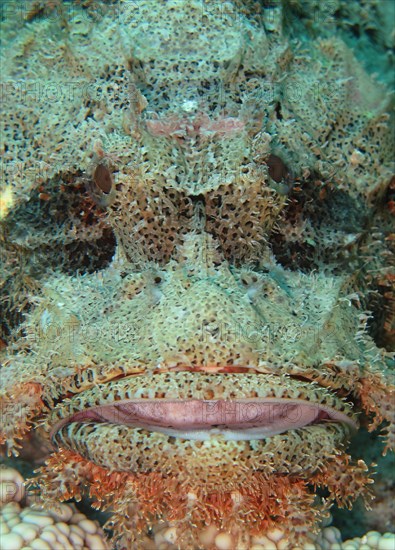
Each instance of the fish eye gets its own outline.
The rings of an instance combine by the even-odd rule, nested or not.
[[[104,194],[108,194],[111,192],[113,184],[113,179],[110,170],[103,164],[99,164],[96,168],[93,175],[93,179],[96,185]]]
[[[281,158],[274,154],[270,154],[267,160],[268,172],[270,176],[275,182],[279,183],[287,178],[289,173],[289,169]]]

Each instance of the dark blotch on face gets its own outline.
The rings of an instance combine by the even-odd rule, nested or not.
[[[289,169],[285,164],[280,157],[276,156],[277,155],[270,154],[266,162],[268,167],[268,171],[270,176],[275,182],[279,183],[284,180],[286,180],[289,176]]]
[[[104,194],[109,194],[112,188],[113,180],[110,172],[108,168],[103,164],[99,164],[96,168],[94,172],[93,178],[96,185]]]

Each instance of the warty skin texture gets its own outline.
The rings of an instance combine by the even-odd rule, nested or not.
[[[176,525],[181,548],[196,547],[196,533],[206,523],[233,533],[236,541],[244,529],[261,532],[280,526],[295,541],[316,527],[333,502],[348,507],[360,494],[369,502],[369,471],[361,458],[347,455],[347,444],[361,412],[369,418],[372,430],[385,421],[386,449],[394,446],[393,388],[388,384],[388,353],[377,348],[366,332],[366,314],[358,305],[350,275],[326,268],[307,274],[281,266],[272,253],[270,245],[278,225],[282,224],[291,181],[277,182],[270,178],[268,157],[275,149],[275,106],[268,107],[254,95],[266,70],[276,75],[291,55],[288,44],[277,36],[270,38],[240,10],[237,29],[207,13],[211,23],[204,32],[218,41],[205,65],[195,68],[196,86],[188,86],[186,76],[201,56],[197,48],[190,48],[191,59],[183,65],[182,41],[159,38],[166,47],[159,57],[132,20],[127,32],[134,51],[129,60],[131,104],[116,132],[92,144],[84,178],[91,197],[106,214],[106,219],[117,239],[117,252],[109,267],[92,274],[71,276],[60,272],[46,277],[23,326],[26,335],[13,346],[2,370],[3,441],[13,453],[31,428],[41,426],[55,448],[36,478],[46,504],[90,494],[96,507],[111,508],[114,534],[138,542],[151,524],[162,518]],[[348,425],[328,417],[294,430],[291,418],[285,431],[265,439],[227,440],[217,433],[201,441],[118,422],[74,421],[73,415],[90,408],[133,398],[142,400],[191,399],[234,404],[236,399],[299,399],[316,407],[324,405],[350,418]],[[344,184],[351,200],[365,198],[372,190]],[[176,1],[181,19],[187,20],[189,11]],[[315,495],[321,487],[327,491],[325,499]],[[191,1],[189,9],[198,10],[198,4]],[[219,102],[217,80],[222,84]]]

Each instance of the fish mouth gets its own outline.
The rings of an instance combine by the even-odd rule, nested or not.
[[[357,420],[350,404],[317,384],[293,379],[287,376],[235,373],[219,375],[196,372],[170,373],[128,377],[91,388],[55,407],[49,418],[49,429],[52,440],[56,443],[58,434],[72,424],[119,425],[155,432],[182,439],[203,441],[217,438],[236,441],[265,439],[285,432],[302,429],[313,425],[331,423],[343,424],[346,432],[357,429]]]

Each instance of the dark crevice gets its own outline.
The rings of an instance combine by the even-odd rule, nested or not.
[[[277,119],[281,121],[283,118],[282,114],[281,113],[281,103],[279,102],[277,102],[274,110],[276,114]]]

